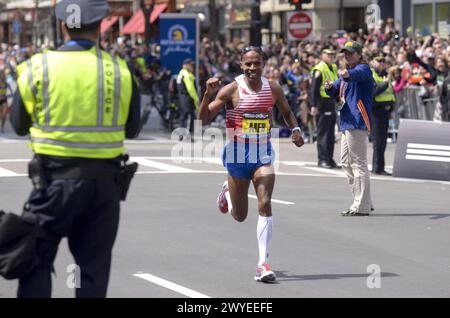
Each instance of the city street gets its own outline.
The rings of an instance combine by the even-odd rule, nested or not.
[[[277,176],[272,205],[274,220],[273,241],[269,263],[279,278],[275,284],[256,283],[253,279],[258,259],[256,233],[257,210],[253,187],[249,192],[249,216],[244,223],[236,223],[230,215],[223,215],[217,210],[216,197],[227,174],[219,161],[220,152],[214,157],[197,158],[193,163],[173,161],[170,155],[175,144],[168,134],[147,131],[137,140],[127,141],[126,145],[132,159],[140,163],[140,169],[134,179],[126,202],[122,204],[121,223],[114,250],[108,297],[166,298],[183,297],[252,297],[256,298],[303,297],[450,297],[449,279],[450,269],[449,231],[450,227],[450,183],[372,176],[371,189],[375,210],[370,217],[341,217],[340,212],[348,207],[351,201],[350,191],[343,171],[317,168],[315,144],[307,144],[299,149],[293,146],[287,138],[279,141]],[[0,209],[18,212],[32,187],[26,175],[27,162],[32,154],[26,139],[15,137],[9,128],[8,133],[0,135]],[[73,262],[65,239],[60,246],[55,264],[56,272],[53,287],[53,297],[73,297],[74,290],[67,287],[68,274],[65,269]],[[17,282],[0,279],[0,297],[15,297]],[[388,169],[392,170],[395,145],[389,143],[386,155]],[[338,162],[340,148],[337,142],[334,156]],[[381,279],[377,279],[377,269],[381,271]]]

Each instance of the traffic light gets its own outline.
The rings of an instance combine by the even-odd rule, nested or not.
[[[289,0],[289,4],[294,5],[296,10],[297,10],[297,11],[302,9],[302,4],[307,4],[311,3],[311,0]]]

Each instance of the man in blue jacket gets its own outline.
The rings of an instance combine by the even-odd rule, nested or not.
[[[374,82],[371,70],[368,64],[362,60],[362,46],[358,42],[347,41],[342,50],[345,56],[346,68],[339,71],[339,78],[336,82],[326,81],[325,86],[327,94],[331,97],[337,98],[339,102],[340,120],[340,130],[342,131],[341,146],[341,159],[342,167],[346,173],[353,197],[353,203],[350,208],[340,213],[345,216],[368,215],[373,210],[370,193],[370,175],[368,167],[367,158],[368,133],[371,129],[371,117],[370,119],[373,98]]]

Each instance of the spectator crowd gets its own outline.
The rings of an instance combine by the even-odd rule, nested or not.
[[[310,97],[311,69],[320,62],[320,54],[323,49],[334,49],[337,53],[335,62],[339,68],[344,68],[342,54],[340,50],[347,41],[352,40],[357,41],[363,45],[363,58],[370,64],[374,57],[383,55],[386,66],[386,78],[391,82],[395,94],[399,94],[409,87],[416,87],[421,97],[439,96],[438,107],[438,120],[449,121],[447,94],[443,94],[444,82],[449,75],[450,47],[450,35],[444,39],[437,33],[425,35],[408,27],[406,36],[401,36],[394,20],[390,18],[377,24],[365,32],[361,29],[355,33],[337,32],[319,41],[287,42],[281,38],[262,47],[267,59],[263,76],[279,82],[303,130],[314,131],[314,121],[310,113]],[[132,44],[130,39],[119,38],[114,44],[102,42],[103,48],[113,54],[126,59],[131,70],[140,84],[142,93],[161,93],[165,105],[176,103],[176,98],[171,80],[176,76],[164,68],[159,61],[159,47],[155,44],[148,46]],[[200,44],[198,84],[202,95],[205,89],[206,80],[213,76],[221,78],[224,84],[231,82],[240,72],[240,52],[249,43],[245,43],[239,38],[235,38],[229,43],[223,43],[204,37]],[[14,81],[17,77],[16,66],[43,48],[38,49],[32,46],[22,48],[17,45],[2,44],[0,52],[0,102],[10,97]],[[0,103],[0,121],[6,116],[9,103]],[[276,125],[283,126],[282,115],[274,112],[274,121]],[[217,120],[223,123],[224,114],[220,114]]]

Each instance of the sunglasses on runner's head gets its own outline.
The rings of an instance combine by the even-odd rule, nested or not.
[[[254,51],[261,54],[263,53],[262,48],[258,46],[248,46],[242,49],[242,54],[245,54],[251,51]]]

